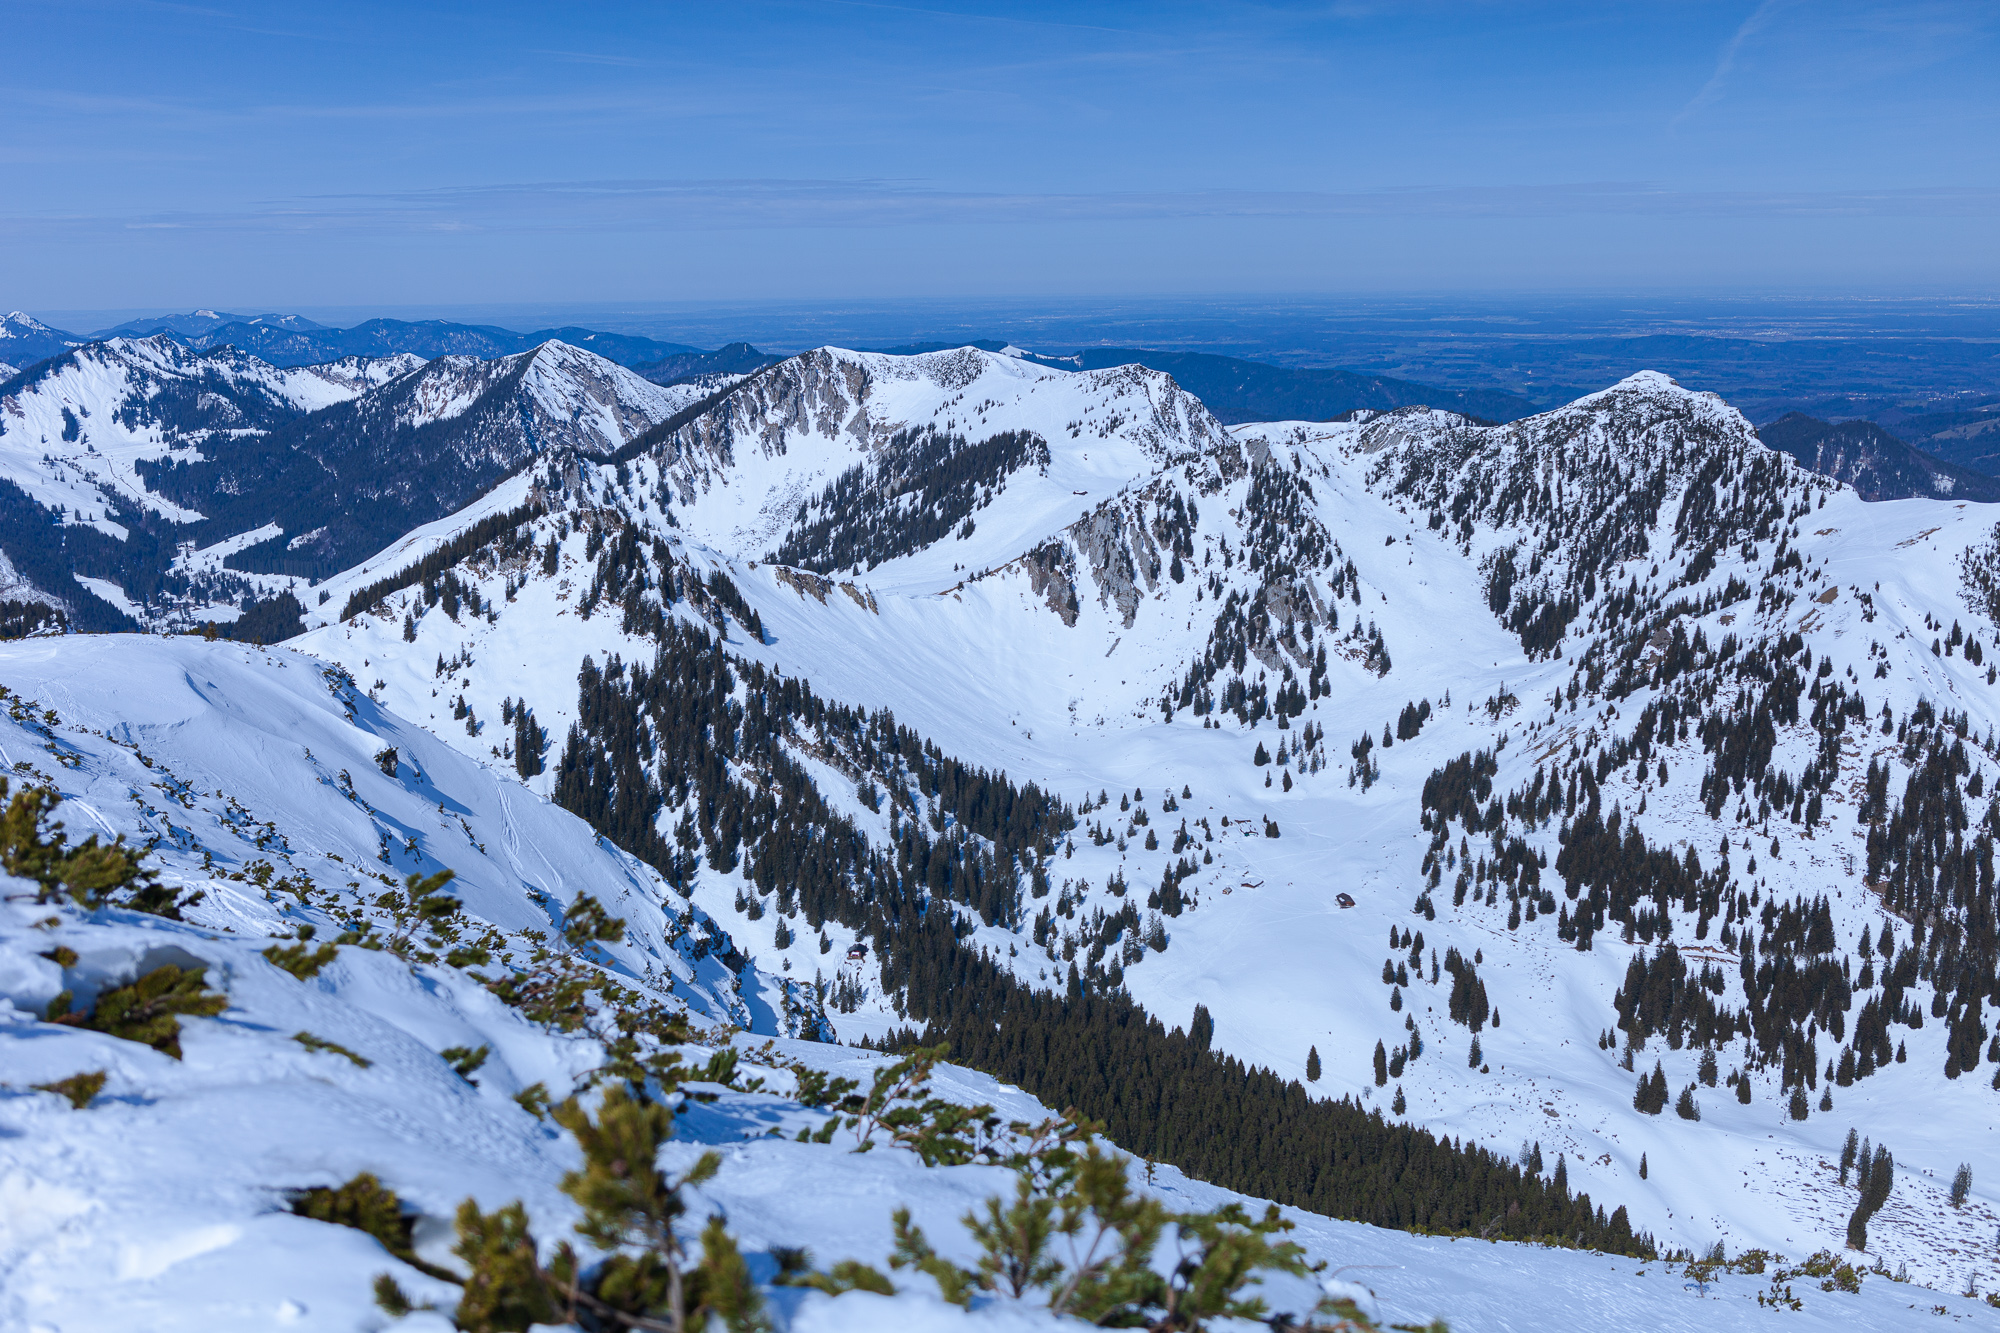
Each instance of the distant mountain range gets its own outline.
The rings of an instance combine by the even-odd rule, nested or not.
[[[14,367],[16,372],[38,361],[60,353],[87,341],[46,325],[23,312],[16,311],[0,317],[0,361]]]
[[[784,358],[740,341],[712,350],[640,336],[567,326],[527,332],[447,321],[372,320],[341,330],[291,313],[248,314],[203,309],[130,321],[86,335],[55,329],[19,311],[0,319],[0,382],[22,373],[44,358],[104,339],[166,336],[199,351],[228,345],[277,369],[321,365],[344,359],[469,357],[486,360],[515,356],[552,341],[587,350],[662,386],[690,385],[711,392]],[[1396,376],[1325,367],[1294,367],[1207,353],[1127,347],[1091,347],[1068,355],[1027,350],[995,338],[956,344],[930,342],[860,350],[907,357],[966,346],[1077,373],[1133,363],[1170,374],[1225,424],[1289,420],[1328,421],[1356,412],[1427,406],[1498,424],[1519,420],[1539,410],[1531,399],[1495,388],[1454,389]],[[1848,402],[1835,398],[1765,426],[1769,440],[1805,463],[1855,484],[1870,499],[1950,493],[1985,498],[2000,467],[2000,396],[1939,412],[1873,400]],[[1665,359],[1713,344],[1679,335],[1576,343],[1571,350],[1655,354]]]
[[[1988,474],[2000,474],[2000,396],[1992,396],[1976,401],[1964,403],[1945,411],[1899,406],[1871,412],[1870,417],[1891,430],[1901,439],[1919,446],[1941,459]]]
[[[201,338],[219,328],[238,324],[259,325],[291,331],[319,331],[328,327],[299,315],[268,313],[253,316],[204,309],[186,313],[132,320],[88,335],[91,340],[103,340],[115,337],[145,337],[163,333],[190,338]]]
[[[1171,374],[1182,387],[1199,397],[1224,424],[1281,420],[1325,421],[1361,408],[1384,411],[1413,406],[1426,406],[1502,424],[1531,415],[1539,409],[1525,398],[1494,389],[1452,390],[1379,375],[1361,374],[1334,368],[1283,367],[1211,354],[1100,347],[1068,359],[1082,371],[1136,363]]]
[[[586,349],[627,367],[701,349],[646,338],[568,327],[522,333],[494,326],[465,325],[442,320],[406,321],[381,319],[368,321],[349,329],[297,328],[266,321],[222,323],[197,334],[175,334],[202,348],[229,344],[279,366],[314,364],[345,356],[375,357],[407,353],[429,358],[451,355],[489,359],[517,354],[554,340]]]
[[[673,354],[656,361],[633,366],[640,374],[662,385],[677,384],[713,376],[747,374],[785,359],[780,356],[759,351],[746,342],[735,342],[711,352],[689,350]]]
[[[1916,448],[1872,421],[1856,419],[1834,424],[1797,411],[1758,429],[1759,438],[1769,447],[1785,452],[1810,469],[1852,485],[1864,500],[1883,500],[1922,496],[1984,502],[2000,501],[2000,480]],[[1995,434],[1994,443],[2000,446],[2000,434]]]
[[[316,365],[347,357],[378,358],[402,354],[431,358],[450,355],[490,359],[517,354],[552,340],[584,348],[664,386],[748,373],[783,359],[739,341],[713,351],[636,336],[564,326],[524,333],[498,327],[431,321],[372,320],[347,329],[328,328],[296,315],[246,315],[202,310],[128,322],[86,337],[51,328],[17,312],[0,325],[0,360],[19,367],[102,338],[168,336],[199,349],[230,345],[277,367]],[[968,345],[1064,370],[1085,371],[1135,363],[1171,374],[1227,424],[1283,419],[1326,420],[1360,408],[1382,410],[1422,404],[1499,423],[1516,420],[1536,410],[1526,398],[1496,390],[1452,390],[1389,377],[1328,368],[1283,367],[1217,355],[1132,348],[1095,348],[1064,356],[1025,351],[998,340],[975,340]],[[900,356],[947,349],[943,343],[871,349]]]

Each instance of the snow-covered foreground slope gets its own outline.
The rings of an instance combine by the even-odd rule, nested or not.
[[[407,1266],[362,1232],[293,1215],[291,1193],[371,1173],[420,1215],[413,1236],[417,1257],[456,1272],[447,1218],[468,1197],[487,1212],[520,1199],[545,1253],[579,1218],[559,1182],[580,1163],[575,1140],[510,1095],[532,1080],[560,1095],[604,1057],[595,1041],[552,1035],[524,1021],[463,973],[351,947],[307,981],[266,962],[263,939],[119,911],[31,906],[34,884],[7,879],[0,939],[0,1328],[88,1333],[310,1329],[449,1328],[438,1313],[391,1320],[371,1300],[374,1278],[389,1272],[411,1296],[451,1308],[457,1289]],[[1446,1318],[1461,1332],[1534,1327],[1756,1328],[1779,1316],[1810,1328],[1930,1328],[1935,1316],[1989,1316],[1980,1303],[1868,1277],[1858,1293],[1822,1292],[1811,1279],[1792,1279],[1798,1314],[1762,1308],[1767,1276],[1726,1276],[1704,1295],[1686,1286],[1674,1266],[1515,1245],[1424,1238],[1291,1213],[1297,1239],[1332,1280],[1375,1291],[1363,1304],[1388,1323]],[[688,1238],[711,1213],[725,1216],[760,1283],[776,1275],[776,1248],[807,1246],[821,1264],[851,1257],[887,1270],[891,1210],[906,1206],[946,1258],[969,1266],[978,1253],[957,1219],[1011,1186],[1010,1172],[988,1165],[930,1167],[896,1145],[857,1156],[844,1132],[825,1145],[776,1140],[825,1118],[790,1101],[792,1063],[864,1079],[884,1058],[802,1042],[746,1043],[743,1076],[763,1076],[774,1092],[727,1091],[681,1115],[661,1166],[677,1175],[709,1145],[724,1151],[715,1179],[689,1193]],[[1024,1302],[982,1295],[969,1315],[943,1302],[929,1279],[901,1272],[896,1296],[764,1288],[780,1327],[800,1331],[1078,1328]],[[179,1060],[132,1040],[36,1021],[57,990],[116,985],[166,962],[198,971],[228,1002],[215,1016],[181,1019]],[[936,1091],[958,1103],[987,1102],[1012,1119],[1043,1118],[1033,1100],[973,1073],[945,1068]],[[1147,1188],[1176,1210],[1209,1210],[1236,1197],[1162,1167]],[[1320,1296],[1312,1282],[1278,1276],[1262,1287],[1274,1310],[1302,1310]],[[33,1086],[101,1070],[103,1087],[84,1108]],[[492,1052],[468,1079],[438,1052],[479,1045]],[[341,1048],[307,1048],[295,1033]],[[68,967],[46,955],[75,951]]]
[[[2000,715],[1986,665],[1962,641],[1995,647],[1994,621],[1961,566],[1991,564],[1989,509],[1919,500],[1869,505],[1767,450],[1727,405],[1646,374],[1560,411],[1494,430],[1414,409],[1356,423],[1207,428],[1161,377],[1035,379],[1033,368],[969,352],[887,366],[830,350],[773,371],[622,471],[578,463],[538,471],[425,537],[430,550],[477,518],[532,501],[548,513],[455,569],[480,600],[455,617],[411,580],[373,615],[334,619],[391,561],[336,579],[303,648],[332,658],[467,754],[513,768],[503,709],[525,701],[551,739],[534,789],[554,790],[583,658],[651,661],[644,608],[680,589],[668,612],[718,625],[730,653],[805,677],[822,696],[892,711],[947,753],[1091,805],[1049,869],[1052,893],[972,935],[1028,984],[1060,988],[1073,965],[1129,992],[1169,1025],[1206,1006],[1220,1048],[1298,1078],[1315,1048],[1324,1071],[1312,1088],[1511,1152],[1521,1144],[1668,1243],[1801,1250],[1840,1245],[1856,1195],[1835,1165],[1848,1129],[1894,1148],[1898,1185],[1870,1228],[1871,1253],[1945,1286],[1996,1267],[1991,1071],[1943,1077],[1957,981],[1916,954],[1890,997],[1890,958],[1861,956],[1860,936],[1910,943],[1912,913],[1870,888],[1867,769],[1887,764],[1892,797],[1922,764],[1938,712],[1966,715],[1963,799],[1978,812]],[[1490,796],[1527,791],[1538,770],[1574,790],[1585,757],[1600,816],[1723,877],[1721,899],[1662,901],[1639,939],[1601,923],[1590,951],[1557,929],[1579,905],[1559,861],[1577,800],[1506,819],[1535,868],[1500,877],[1490,828],[1433,839],[1423,790],[1451,760],[1491,752]],[[1741,957],[1771,963],[1769,906],[1822,898],[1846,1002],[1797,1021],[1797,1056],[1729,1040],[1648,1042],[1623,1069],[1627,1024],[1615,1002],[1634,955],[1655,958],[1668,919],[1683,964],[1715,969],[1719,1005],[1742,1009]],[[1791,660],[1803,707],[1773,724],[1766,776],[1704,808],[1722,733],[1703,739],[1704,716],[1753,718],[1760,682]],[[829,977],[815,934],[764,910],[743,873],[700,869],[693,897],[761,956]],[[942,430],[1035,432],[1048,452],[921,460],[886,440],[932,422]],[[1857,1081],[1828,1077],[1870,1001],[1894,1000],[1930,1023],[1893,1026],[1878,1067]],[[1086,925],[1134,904],[1183,859],[1186,909],[1093,946]],[[1472,1031],[1451,1013],[1451,952],[1475,962],[1491,1014]],[[1690,1087],[1700,1120],[1634,1109],[1635,1084],[1658,1060],[1671,1093]],[[850,1038],[903,1021],[862,968],[863,1002],[830,1018]],[[891,830],[834,767],[813,770],[822,793],[874,839]],[[760,558],[822,518],[815,540],[868,558],[794,556],[830,576]],[[1813,704],[1838,686],[1847,728],[1826,764]],[[882,503],[813,499],[852,466]],[[718,573],[742,596],[740,610],[690,588]],[[1964,1209],[1944,1197],[1960,1162],[1975,1181]],[[1811,1067],[1805,1118],[1793,1118],[1786,1089]],[[641,554],[639,576],[606,566],[625,539]],[[1670,697],[1692,725],[1684,736],[1656,726]],[[1282,687],[1298,691],[1288,726],[1271,716]]]

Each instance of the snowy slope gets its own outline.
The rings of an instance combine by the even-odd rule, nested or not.
[[[717,962],[727,945],[696,948],[705,933],[648,868],[602,843],[584,824],[462,758],[422,728],[387,712],[335,668],[296,652],[140,636],[75,636],[0,645],[0,684],[9,688],[12,716],[0,721],[0,757],[22,782],[53,784],[67,799],[60,812],[75,841],[96,832],[151,846],[164,883],[207,895],[187,915],[203,928],[262,938],[314,923],[325,939],[362,917],[385,887],[401,889],[405,876],[451,869],[468,913],[508,936],[560,926],[567,906],[586,893],[631,924],[629,940],[610,949],[621,973],[673,985],[698,1014],[713,1020],[749,1020],[734,977]],[[392,777],[382,756],[393,748]]]
[[[210,894],[185,924],[111,909],[34,905],[34,884],[8,878],[0,920],[0,1327],[67,1331],[444,1328],[436,1314],[389,1322],[372,1303],[374,1276],[392,1272],[412,1295],[450,1302],[453,1288],[402,1265],[361,1233],[292,1216],[285,1193],[374,1173],[419,1213],[417,1253],[450,1266],[448,1216],[463,1198],[490,1210],[520,1198],[546,1248],[579,1217],[557,1183],[579,1161],[575,1143],[513,1099],[534,1084],[560,1098],[605,1057],[598,1041],[528,1024],[462,969],[349,947],[307,982],[274,968],[262,952],[309,920],[327,937],[358,908],[345,877],[372,875],[383,829],[414,832],[421,852],[385,863],[396,872],[454,864],[469,913],[509,937],[551,925],[550,910],[589,892],[626,917],[631,935],[607,949],[619,978],[719,1019],[742,1019],[712,955],[690,959],[644,870],[595,843],[576,821],[505,788],[299,654],[133,635],[5,646],[0,663],[13,714],[0,721],[0,750],[22,779],[55,781],[72,834],[121,832],[150,841],[170,883]],[[704,1146],[724,1148],[723,1171],[693,1194],[688,1223],[724,1214],[759,1280],[774,1274],[776,1247],[810,1247],[821,1264],[851,1256],[886,1269],[892,1208],[904,1205],[954,1262],[977,1257],[957,1219],[1011,1183],[997,1167],[924,1167],[909,1151],[781,1141],[821,1120],[786,1097],[792,1075],[772,1060],[865,1078],[883,1058],[812,1043],[737,1043],[772,1092],[729,1091],[681,1116],[663,1167],[680,1172]],[[1388,1323],[1446,1317],[1461,1331],[1520,1328],[1520,1321],[1695,1329],[1764,1328],[1766,1279],[1741,1275],[1698,1294],[1667,1264],[1379,1231],[1293,1212],[1296,1239]],[[927,1281],[902,1274],[894,1298],[765,1288],[781,1327],[803,1331],[1072,1328],[1027,1304],[984,1296],[969,1316],[943,1304]],[[165,963],[198,969],[229,1004],[217,1017],[183,1020],[179,1059],[115,1037],[37,1021],[63,988],[80,1002]],[[1801,1327],[1926,1327],[1935,1316],[1979,1317],[1979,1303],[1869,1277],[1855,1294],[1795,1283]],[[968,1071],[944,1069],[938,1092],[1030,1122],[1047,1115],[1032,1099]],[[1208,1209],[1237,1198],[1162,1166],[1146,1186],[1175,1209]],[[96,1070],[107,1078],[84,1110],[33,1086]],[[1319,1289],[1299,1279],[1271,1279],[1263,1290],[1276,1309],[1305,1309]],[[452,1047],[491,1049],[469,1080],[439,1056]],[[263,860],[283,873],[275,892],[233,877]],[[373,757],[384,742],[398,746],[398,778],[379,772]],[[294,1034],[339,1048],[310,1050]]]
[[[394,1271],[408,1291],[450,1300],[451,1287],[420,1277],[362,1235],[284,1212],[280,1190],[337,1184],[366,1169],[438,1220],[469,1194],[488,1209],[523,1198],[540,1236],[561,1234],[576,1212],[555,1186],[576,1150],[501,1095],[516,1061],[539,1074],[577,1054],[450,984],[416,988],[395,961],[375,954],[332,968],[304,987],[236,943],[134,924],[72,925],[26,938],[26,923],[10,918],[1,948],[17,968],[42,970],[29,948],[55,941],[92,947],[110,965],[167,943],[213,965],[233,1004],[220,1019],[190,1021],[183,1063],[91,1033],[29,1041],[23,1015],[1,1031],[15,1077],[43,1081],[87,1065],[113,1071],[105,1096],[81,1113],[48,1094],[17,1092],[3,1103],[12,1136],[0,1144],[10,1202],[3,1318],[18,1328],[203,1330],[382,1328],[368,1294],[375,1274]],[[1703,1299],[1663,1265],[1515,1246],[1421,1238],[1293,1214],[1308,1252],[1376,1291],[1381,1316],[1400,1323],[1444,1316],[1466,1333],[1521,1327],[1523,1321],[1697,1330],[1763,1327],[1773,1315],[1756,1304],[1761,1278],[1727,1277]],[[775,1096],[728,1094],[684,1126],[666,1165],[679,1170],[710,1143],[727,1150],[723,1171],[694,1197],[696,1215],[724,1211],[759,1276],[772,1273],[771,1247],[806,1245],[824,1262],[851,1256],[886,1267],[889,1210],[904,1204],[951,1259],[974,1258],[956,1219],[1008,1185],[1005,1172],[982,1166],[926,1169],[900,1148],[855,1157],[840,1145],[800,1145],[761,1138],[767,1124],[813,1121]],[[906,1276],[898,1297],[766,1291],[791,1330],[1079,1328],[991,1297],[966,1317]],[[1799,1328],[1930,1328],[1934,1312],[1980,1319],[1981,1303],[1869,1279],[1858,1294],[1822,1293],[1803,1283]],[[508,1053],[468,1085],[432,1054],[439,1045],[480,1040]],[[1163,1167],[1153,1187],[1174,1207],[1212,1207],[1233,1197]],[[1033,1117],[1040,1107],[975,1075],[959,1075],[951,1091]],[[364,1071],[333,1055],[304,1053],[282,1033],[295,1027],[344,1042],[374,1062]],[[783,1042],[784,1057],[864,1075],[872,1060],[825,1047]],[[1316,1296],[1303,1282],[1280,1278],[1265,1288],[1275,1307],[1298,1309]],[[394,1327],[436,1330],[443,1321],[420,1316]],[[226,1135],[228,1153],[202,1150]]]
[[[603,1058],[595,1041],[533,1027],[460,971],[351,948],[303,983],[263,959],[267,940],[121,912],[30,906],[33,884],[10,878],[0,917],[0,1197],[0,1327],[94,1333],[100,1330],[448,1329],[438,1314],[388,1320],[370,1299],[375,1276],[390,1272],[410,1295],[451,1305],[456,1289],[406,1266],[361,1232],[292,1215],[287,1193],[372,1173],[419,1214],[414,1248],[427,1262],[452,1266],[448,1217],[465,1197],[488,1211],[520,1199],[546,1256],[579,1216],[558,1183],[579,1161],[575,1142],[509,1095],[533,1082],[560,1096]],[[968,1265],[978,1256],[958,1219],[1011,1186],[1009,1172],[991,1166],[928,1167],[895,1145],[858,1156],[845,1134],[824,1145],[784,1141],[823,1119],[788,1098],[796,1065],[864,1078],[883,1059],[819,1044],[739,1041],[745,1075],[762,1077],[772,1092],[727,1091],[680,1116],[661,1166],[678,1174],[707,1146],[724,1150],[721,1171],[689,1199],[688,1233],[712,1213],[725,1217],[760,1282],[775,1274],[777,1246],[808,1247],[821,1264],[852,1257],[886,1270],[892,1208],[906,1206],[947,1258]],[[1601,1326],[1704,1330],[1766,1327],[1765,1276],[1727,1276],[1703,1293],[1684,1285],[1676,1266],[1506,1244],[1416,1237],[1291,1212],[1294,1240],[1386,1324],[1446,1317],[1462,1333],[1533,1326]],[[902,1273],[894,1297],[763,1288],[780,1327],[805,1333],[878,1329],[1075,1329],[1028,1302],[982,1295],[969,1315],[941,1302],[929,1280]],[[102,1034],[35,1021],[60,987],[88,994],[166,962],[199,969],[228,1002],[218,1017],[181,1019],[181,1059]],[[1980,1319],[1983,1304],[1869,1276],[1854,1294],[1793,1280],[1799,1328],[1927,1328],[1938,1315]],[[1016,1090],[947,1066],[937,1088],[948,1100],[995,1104],[1004,1116],[1034,1122],[1047,1112]],[[1207,1209],[1239,1198],[1161,1167],[1144,1186],[1174,1209]],[[1302,1310],[1320,1295],[1312,1281],[1274,1276],[1260,1290],[1275,1310]],[[102,1070],[103,1090],[83,1109],[32,1085]],[[479,1044],[492,1052],[470,1079],[457,1075],[439,1052]],[[292,1034],[308,1034],[342,1049],[307,1050]]]
[[[1221,1048],[1297,1077],[1316,1046],[1326,1069],[1314,1092],[1382,1106],[1400,1089],[1411,1121],[1506,1148],[1535,1143],[1596,1198],[1621,1202],[1664,1243],[1761,1245],[1793,1253],[1840,1243],[1853,1196],[1829,1167],[1849,1126],[1894,1148],[1901,1170],[1871,1249],[1936,1283],[1958,1283],[1995,1233],[1994,1093],[1986,1075],[1945,1080],[1942,1024],[1893,1031],[1908,1057],[1833,1093],[1834,1110],[1789,1119],[1777,1067],[1746,1063],[1741,1040],[1717,1052],[1723,1074],[1743,1068],[1752,1101],[1699,1085],[1700,1122],[1634,1111],[1633,1083],[1658,1058],[1673,1090],[1695,1082],[1698,1051],[1651,1043],[1634,1073],[1599,1044],[1636,945],[1605,934],[1584,954],[1540,924],[1435,889],[1432,915],[1411,911],[1428,869],[1419,798],[1431,773],[1463,753],[1497,747],[1496,796],[1524,786],[1539,765],[1630,735],[1657,686],[1610,698],[1576,669],[1630,626],[1621,596],[1692,604],[1671,621],[1685,637],[1772,644],[1796,630],[1813,663],[1900,720],[1925,700],[1969,715],[1974,742],[2000,723],[1984,667],[1930,648],[1954,620],[1992,646],[1995,624],[1965,599],[1960,559],[1988,545],[2000,512],[1928,500],[1871,504],[1771,453],[1728,405],[1646,374],[1555,412],[1497,429],[1414,408],[1355,423],[1219,427],[1153,372],[1061,375],[971,351],[901,359],[822,350],[765,373],[621,473],[577,460],[539,470],[427,535],[428,543],[533,496],[552,511],[530,529],[537,550],[559,542],[554,574],[533,559],[463,565],[488,612],[451,619],[410,587],[373,614],[334,624],[348,594],[389,566],[337,578],[303,646],[383,683],[383,698],[470,755],[508,769],[504,736],[470,734],[446,708],[460,695],[490,728],[506,700],[527,700],[561,752],[582,657],[651,657],[614,605],[585,618],[594,529],[662,541],[677,568],[725,571],[760,617],[762,642],[728,617],[729,651],[804,676],[826,697],[885,708],[950,753],[1080,800],[1108,791],[1058,861],[1057,932],[1119,905],[1105,888],[1114,873],[1143,893],[1176,858],[1166,845],[1185,820],[1201,862],[1163,953],[1125,939],[1112,956],[1133,996],[1171,1025],[1206,1004]],[[1817,829],[1737,807],[1705,813],[1699,736],[1654,746],[1643,784],[1628,767],[1607,775],[1603,792],[1650,841],[1713,863],[1723,837],[1735,843],[1738,888],[1777,900],[1826,895],[1840,951],[1891,919],[1866,886],[1860,775],[1872,758],[1904,764],[1891,737],[1860,748],[1851,732]],[[1033,430],[1048,459],[974,477],[973,531],[818,575],[765,560],[835,479],[859,465],[864,491],[896,463],[895,433],[932,424],[968,435]],[[1445,1015],[1450,976],[1393,988],[1379,981],[1392,929],[1425,933],[1424,955],[1473,954],[1501,1023],[1480,1031],[1484,1069],[1467,1065],[1469,1033]],[[1197,658],[1224,662],[1194,693],[1307,681],[1323,648],[1326,684],[1288,729],[1190,709],[1179,688]],[[766,957],[776,921],[743,916],[740,880],[704,870],[695,899]],[[1073,952],[981,926],[1025,980],[1060,986]],[[1574,596],[1558,657],[1500,620],[1535,599]],[[1697,938],[1689,916],[1674,936],[1687,960],[1720,964],[1729,1003],[1742,1003],[1733,949]],[[1427,1048],[1386,1088],[1374,1083],[1371,1051],[1409,1043],[1409,1021]],[[1818,742],[1801,720],[1778,736],[1774,762],[1796,776]],[[1729,528],[1759,506],[1788,510],[1782,543]],[[880,997],[834,1024],[851,1037],[898,1021]],[[1404,706],[1432,704],[1420,735],[1383,747]],[[1952,1210],[1943,1191],[1960,1161],[1974,1167],[1972,1204]],[[1553,819],[1525,835],[1552,868],[1561,847]],[[841,778],[827,770],[821,790],[870,828]],[[804,931],[786,957],[802,976],[822,965]],[[896,539],[912,501],[869,517]],[[1495,567],[1503,555],[1518,567],[1496,614]],[[1366,786],[1348,747],[1371,736]],[[1152,815],[1143,828],[1118,808],[1123,792]],[[1238,667],[1217,611],[1247,647]],[[1558,516],[1531,516],[1529,483]],[[1818,1063],[1841,1049],[1823,1033]]]

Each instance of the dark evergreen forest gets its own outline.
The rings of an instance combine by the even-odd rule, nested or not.
[[[1032,990],[967,941],[973,920],[1021,925],[1031,902],[1050,893],[1046,867],[1077,816],[1046,793],[955,761],[890,717],[825,702],[799,680],[731,659],[722,640],[678,619],[652,623],[660,646],[652,664],[585,662],[578,715],[559,760],[556,800],[685,887],[703,859],[714,872],[744,871],[751,914],[773,909],[815,931],[831,919],[867,936],[916,1039],[951,1041],[954,1057],[1096,1119],[1126,1149],[1173,1162],[1197,1177],[1321,1212],[1404,1228],[1525,1238],[1650,1255],[1651,1240],[1633,1234],[1623,1208],[1610,1211],[1481,1147],[1442,1140],[1346,1102],[1312,1100],[1299,1085],[1211,1050],[1208,1026],[1168,1030],[1129,999],[1116,958],[1099,949],[1058,994]],[[633,551],[621,556],[615,539],[599,555],[607,602],[627,588],[627,614],[649,618],[635,590],[654,587],[667,599],[699,582]],[[889,806],[891,844],[876,847],[817,790],[794,754],[807,753],[855,777],[859,799]],[[1115,924],[1136,931],[1135,913]]]
[[[1003,432],[973,444],[961,435],[929,428],[900,431],[885,443],[877,456],[842,473],[819,497],[801,506],[796,522],[770,558],[824,575],[851,568],[871,569],[890,559],[922,550],[952,535],[969,536],[974,529],[973,515],[1004,490],[1009,475],[1029,465],[1044,469],[1051,458],[1046,442],[1031,432]]]

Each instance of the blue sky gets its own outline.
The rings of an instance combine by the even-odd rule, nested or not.
[[[67,0],[61,5],[0,3],[8,53],[0,77],[0,308],[259,307],[874,297],[1502,291],[1995,291],[2000,268],[2000,3],[1747,0],[1743,3],[906,4],[789,0],[721,5],[246,5]]]

